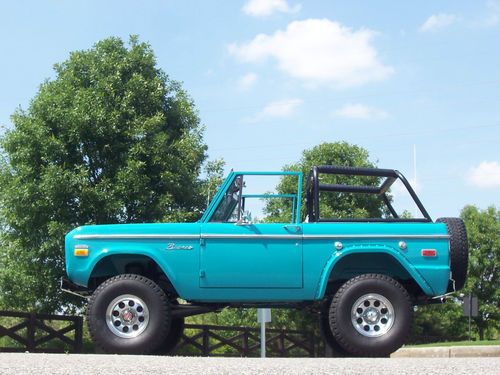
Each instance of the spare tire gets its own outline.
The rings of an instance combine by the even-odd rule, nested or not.
[[[461,218],[438,218],[435,223],[444,223],[450,236],[450,243],[449,250],[451,278],[450,283],[448,286],[448,292],[451,292],[459,290],[463,288],[465,284],[467,274],[468,262],[468,242],[465,224]]]

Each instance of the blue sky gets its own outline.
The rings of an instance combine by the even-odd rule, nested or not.
[[[10,116],[17,107],[26,108],[43,80],[53,77],[52,64],[66,60],[70,51],[89,48],[98,40],[111,36],[127,38],[131,33],[152,44],[160,67],[174,79],[182,82],[195,101],[203,124],[210,158],[224,158],[229,170],[276,170],[299,159],[302,151],[320,143],[344,140],[365,147],[380,167],[398,169],[413,179],[413,155],[416,148],[417,173],[416,186],[422,201],[433,217],[457,215],[464,204],[475,204],[481,207],[500,203],[500,1],[436,1],[432,2],[255,0],[247,1],[18,1],[0,2],[0,125],[10,127]]]

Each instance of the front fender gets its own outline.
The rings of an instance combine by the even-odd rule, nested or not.
[[[319,280],[315,295],[316,299],[320,300],[324,297],[330,276],[336,266],[341,260],[350,255],[357,254],[372,254],[377,253],[382,254],[386,254],[394,258],[408,273],[415,281],[426,295],[434,295],[435,293],[431,286],[426,281],[414,266],[399,252],[390,246],[382,245],[370,245],[369,247],[356,245],[346,246],[341,252],[339,251],[333,253],[326,263]]]
[[[100,275],[107,276],[106,271],[111,275],[117,271],[122,272],[121,266],[129,256],[132,263],[136,257],[145,257],[154,261],[169,280],[181,298],[189,297],[198,287],[199,280],[198,275],[200,225],[196,223],[159,223],[155,224],[115,224],[78,227],[66,235],[65,244],[66,270],[69,278],[72,282],[87,288],[95,266],[103,265],[103,272],[99,271]],[[121,259],[112,262],[98,263],[104,259],[118,255]],[[78,248],[83,248],[87,250],[85,255],[76,256],[74,250]],[[169,248],[171,244],[175,248]]]
[[[128,250],[126,249],[110,249],[104,248],[99,250],[95,249],[91,249],[89,252],[90,256],[87,258],[73,258],[71,264],[72,266],[67,269],[69,278],[76,284],[86,287],[88,287],[91,275],[98,263],[106,258],[117,256],[125,256],[130,255],[131,257],[138,256],[144,256],[154,261],[170,281],[175,289],[178,290],[176,286],[177,284],[176,276],[171,267],[153,252],[149,250],[137,248]]]

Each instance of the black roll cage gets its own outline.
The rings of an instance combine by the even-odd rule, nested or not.
[[[431,218],[406,178],[398,170],[387,169],[352,167],[328,165],[313,166],[307,179],[306,198],[307,213],[309,222],[331,222],[335,221],[339,222],[350,221],[378,221],[431,222]],[[328,218],[320,218],[319,197],[320,192],[334,192],[361,193],[379,195],[393,217],[391,218],[365,218],[361,219],[353,218],[344,219]],[[400,218],[394,209],[386,193],[398,178],[406,188],[418,208],[422,214],[423,218]],[[360,176],[367,176],[384,178],[379,186],[354,185],[340,184],[330,184],[320,183],[319,178],[319,174]]]

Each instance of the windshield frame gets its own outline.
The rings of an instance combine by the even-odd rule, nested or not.
[[[237,172],[231,171],[221,186],[210,204],[200,220],[201,223],[210,223],[212,218],[220,203],[235,180],[240,176],[250,175],[269,176],[282,176],[291,175],[297,176],[297,192],[295,201],[293,223],[296,224],[300,224],[300,218],[302,194],[303,176],[302,172],[287,171],[275,172],[247,172],[239,171]],[[211,222],[214,223],[221,223],[220,222]]]

